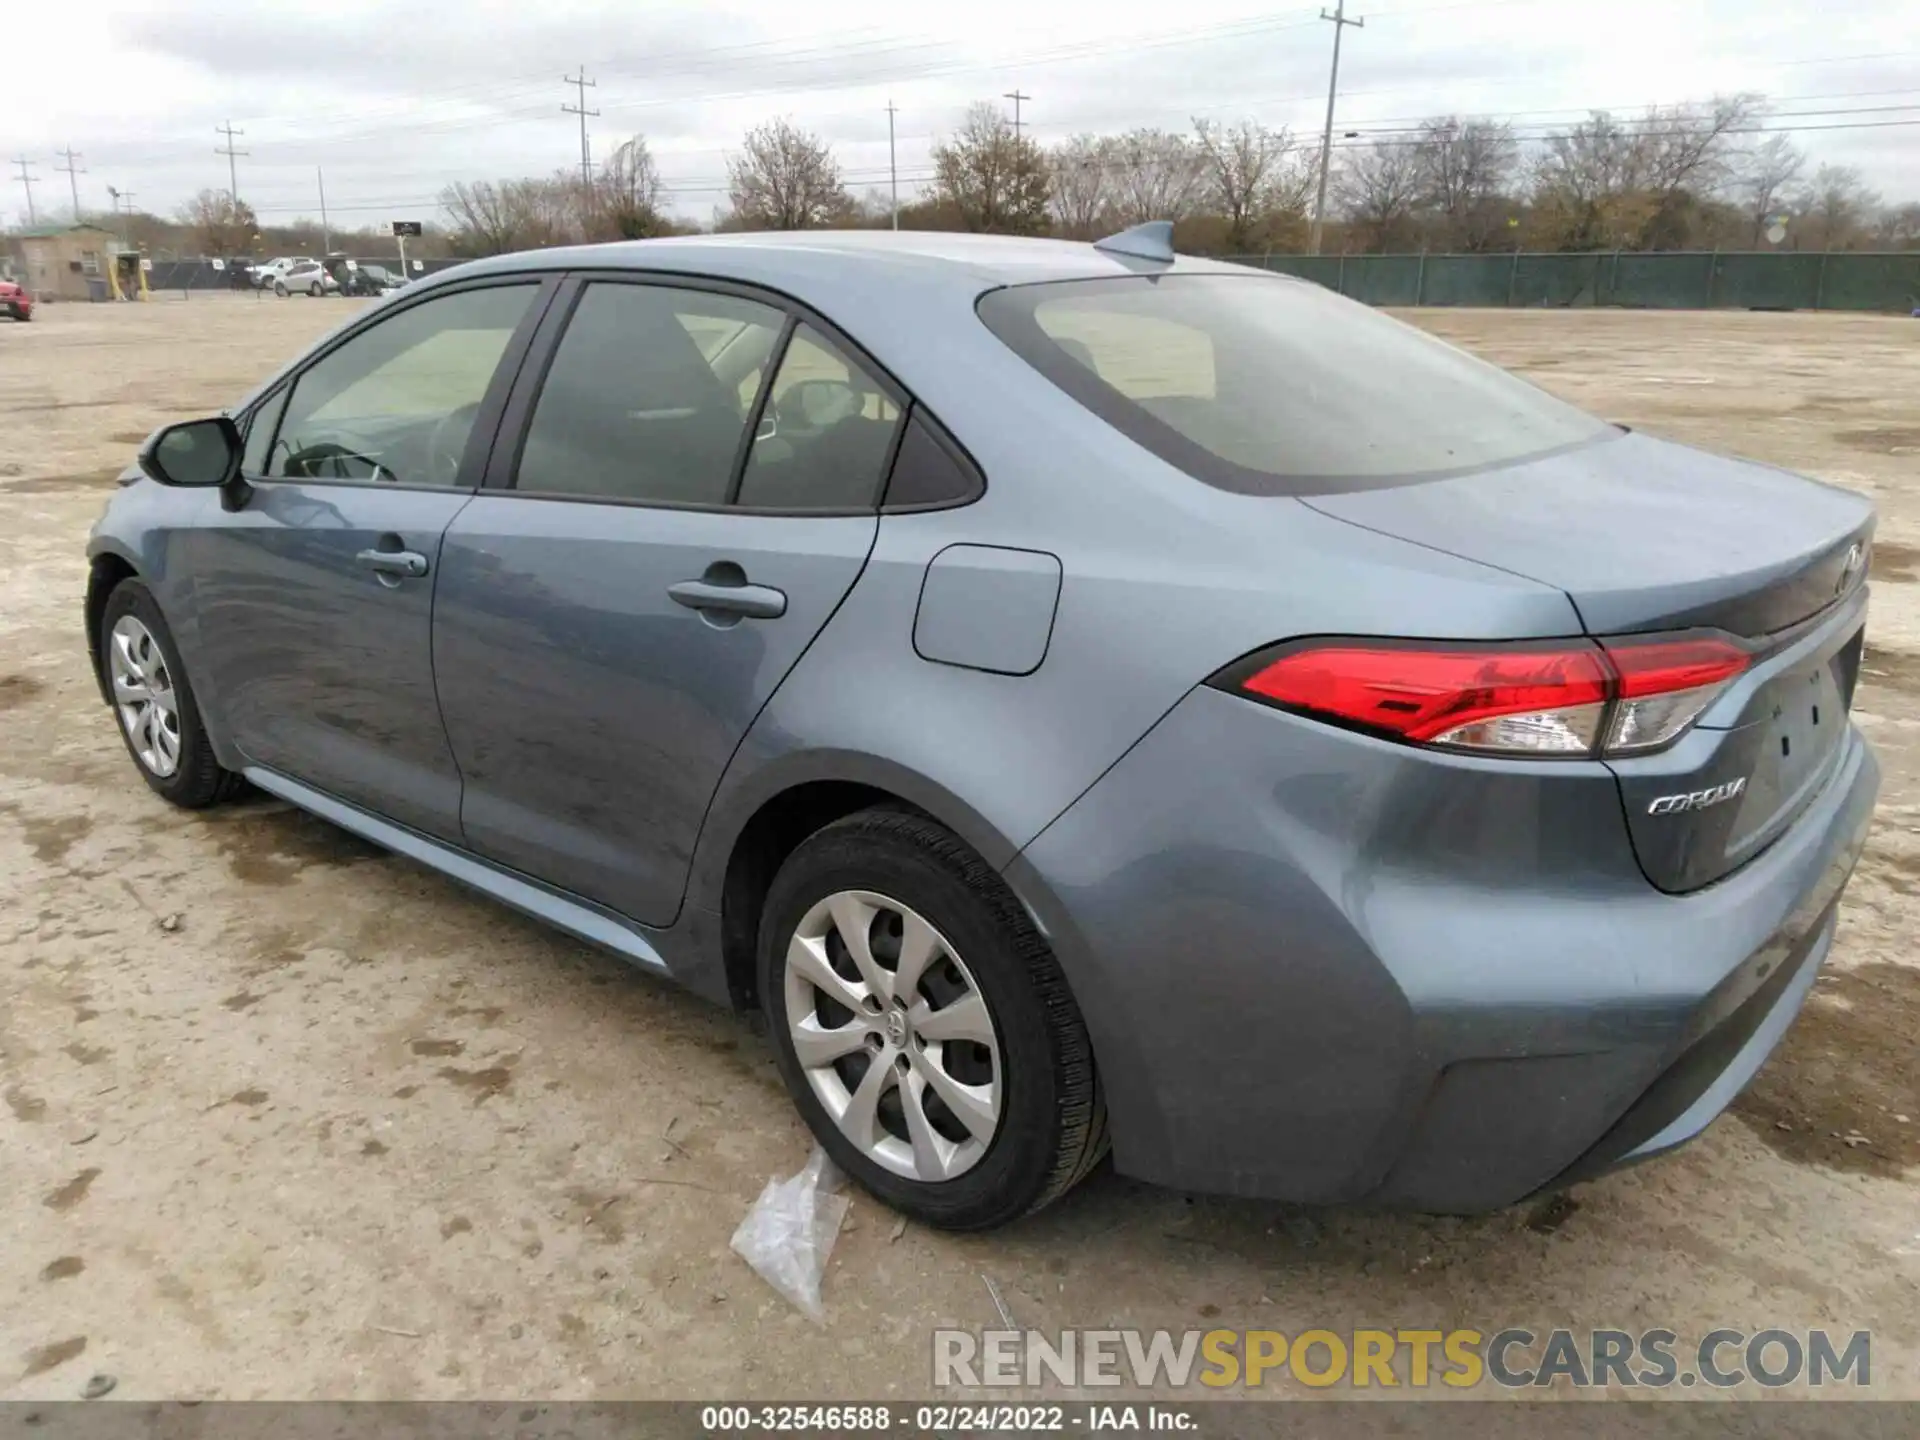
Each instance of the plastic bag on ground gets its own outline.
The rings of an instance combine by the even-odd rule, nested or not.
[[[843,1179],[824,1151],[816,1146],[804,1168],[786,1179],[771,1179],[732,1237],[731,1246],[763,1279],[817,1323],[825,1319],[820,1290],[823,1274],[851,1200],[839,1191]]]

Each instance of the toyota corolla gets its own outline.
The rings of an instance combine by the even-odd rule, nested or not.
[[[1163,225],[1095,244],[881,233],[706,237],[507,255],[448,270],[365,310],[224,414],[156,432],[91,534],[85,620],[101,686],[143,780],[177,806],[210,806],[250,783],[725,1004],[762,1013],[792,1098],[835,1161],[886,1202],[938,1226],[985,1228],[1047,1204],[1111,1152],[1120,1171],[1174,1186],[1303,1201],[1482,1211],[1664,1152],[1702,1131],[1750,1079],[1794,1019],[1826,956],[1879,784],[1875,758],[1848,716],[1863,645],[1872,508],[1854,493],[1611,425],[1405,325],[1300,280],[1173,255]]]

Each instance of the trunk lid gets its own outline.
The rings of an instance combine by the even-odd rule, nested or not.
[[[1849,546],[1871,533],[1873,507],[1858,495],[1760,464],[1718,456],[1637,434],[1626,434],[1536,460],[1445,479],[1337,494],[1305,496],[1303,502],[1333,517],[1556,586],[1569,595],[1593,635],[1711,626],[1748,638],[1781,631],[1830,605],[1853,578],[1845,574]]]
[[[1623,436],[1518,465],[1408,485],[1304,498],[1304,503],[1335,518],[1555,586],[1568,594],[1589,633],[1598,637],[1712,628],[1751,643],[1756,659],[1678,743],[1654,755],[1612,760],[1636,854],[1651,883],[1672,893],[1696,889],[1728,874],[1788,830],[1840,764],[1863,641],[1872,507],[1863,497],[1765,466],[1707,454],[1642,435]]]

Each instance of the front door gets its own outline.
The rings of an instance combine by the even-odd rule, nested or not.
[[[777,303],[680,285],[604,281],[585,285],[537,397],[516,396],[510,414],[531,412],[512,488],[485,489],[453,521],[443,543],[435,608],[435,665],[449,738],[465,779],[462,826],[473,849],[644,923],[664,925],[676,916],[703,814],[735,749],[756,715],[859,576],[876,534],[877,496],[901,413],[899,396],[806,324],[792,330]]]
[[[404,307],[352,335],[300,372],[256,412],[247,437],[251,501],[233,513],[218,512],[192,536],[197,656],[220,719],[246,759],[430,834],[458,840],[460,781],[441,723],[432,674],[431,615],[443,534],[476,487],[492,427],[478,417],[497,413],[512,379],[502,358],[517,353],[516,332],[531,328],[537,282],[458,290]]]

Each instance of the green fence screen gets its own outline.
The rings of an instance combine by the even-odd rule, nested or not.
[[[1910,313],[1920,308],[1920,252],[1888,253],[1649,252],[1541,253],[1308,256],[1285,254],[1237,257],[1241,262],[1299,276],[1370,304],[1388,306],[1443,305],[1565,307],[1823,309]]]

